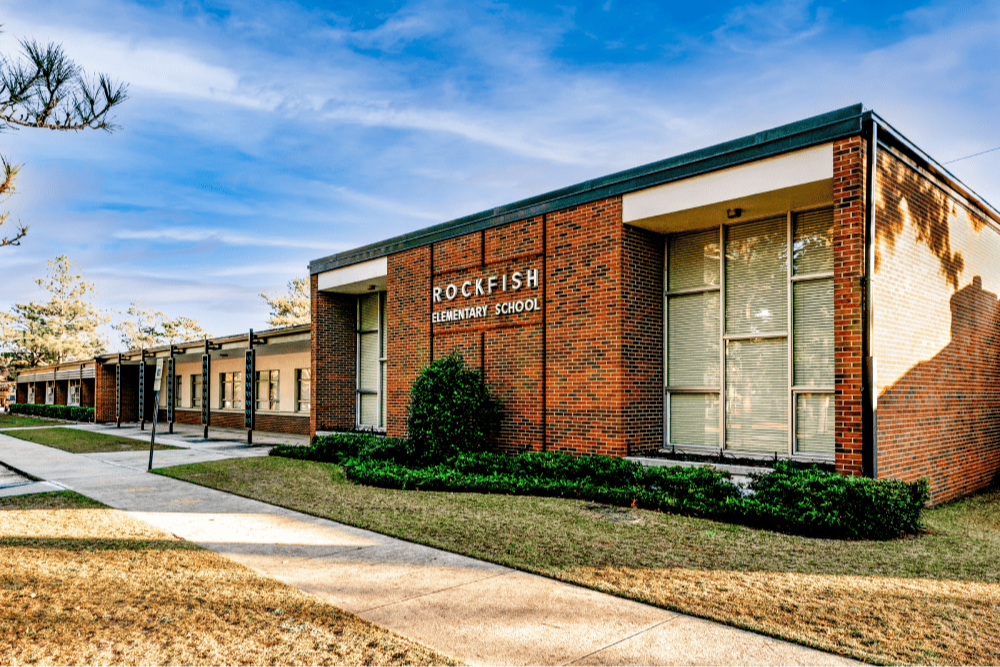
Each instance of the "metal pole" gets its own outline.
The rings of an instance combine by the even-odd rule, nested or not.
[[[256,404],[255,398],[256,390],[255,363],[254,342],[253,329],[251,328],[248,335],[248,348],[246,353],[245,374],[245,427],[247,430],[247,444],[252,446]]]
[[[145,426],[145,351],[141,347],[140,352],[139,385],[139,410],[140,430],[144,430]]]

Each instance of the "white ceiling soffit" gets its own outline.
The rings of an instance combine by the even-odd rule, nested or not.
[[[374,291],[381,291],[386,289],[387,264],[387,256],[320,273],[317,277],[317,284],[318,290],[323,291],[358,294]]]
[[[799,208],[832,203],[833,144],[826,144],[646,189],[623,196],[623,222],[663,233],[717,225],[727,221],[726,211],[731,208],[742,208],[741,218],[747,220]]]

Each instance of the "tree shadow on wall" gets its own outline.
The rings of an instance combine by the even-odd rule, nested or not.
[[[936,503],[988,485],[1000,471],[1000,303],[996,294],[983,290],[981,278],[977,276],[951,297],[951,341],[931,359],[917,364],[880,395],[878,400],[879,474],[912,481],[921,477],[929,477]]]
[[[882,199],[876,206],[879,235],[890,247],[894,247],[908,213],[917,233],[917,241],[927,246],[939,260],[941,272],[954,289],[958,289],[960,276],[964,268],[964,258],[960,252],[951,250],[950,241],[950,218],[955,215],[955,205],[945,192],[919,173],[897,159],[891,159],[882,154],[880,161],[881,189]],[[970,210],[969,214],[974,228],[978,233],[986,222]],[[875,267],[877,272],[880,265],[880,257],[876,247]]]

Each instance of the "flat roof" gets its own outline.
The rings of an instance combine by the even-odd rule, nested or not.
[[[879,141],[900,149],[979,207],[996,222],[1000,224],[1000,212],[872,111],[866,111],[860,103],[747,136],[570,186],[543,194],[311,261],[308,268],[312,275],[509,223],[613,196],[627,193],[861,134],[868,122],[875,120],[880,127]]]

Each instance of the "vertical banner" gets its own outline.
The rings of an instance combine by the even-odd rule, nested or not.
[[[175,412],[175,403],[177,398],[175,394],[176,390],[176,383],[174,369],[175,364],[173,357],[169,357],[166,361],[167,390],[166,394],[167,398],[167,421],[171,426],[171,430],[174,422]]]
[[[210,354],[203,354],[202,359],[201,391],[202,399],[201,403],[202,411],[202,424],[206,426],[209,424],[209,386],[210,358]]]
[[[252,348],[245,351],[245,396],[244,400],[245,410],[245,428],[249,430],[254,428],[256,382],[255,369],[255,352]]]
[[[139,407],[138,416],[140,423],[144,423],[145,419],[145,364],[144,359],[141,359],[139,369]]]

